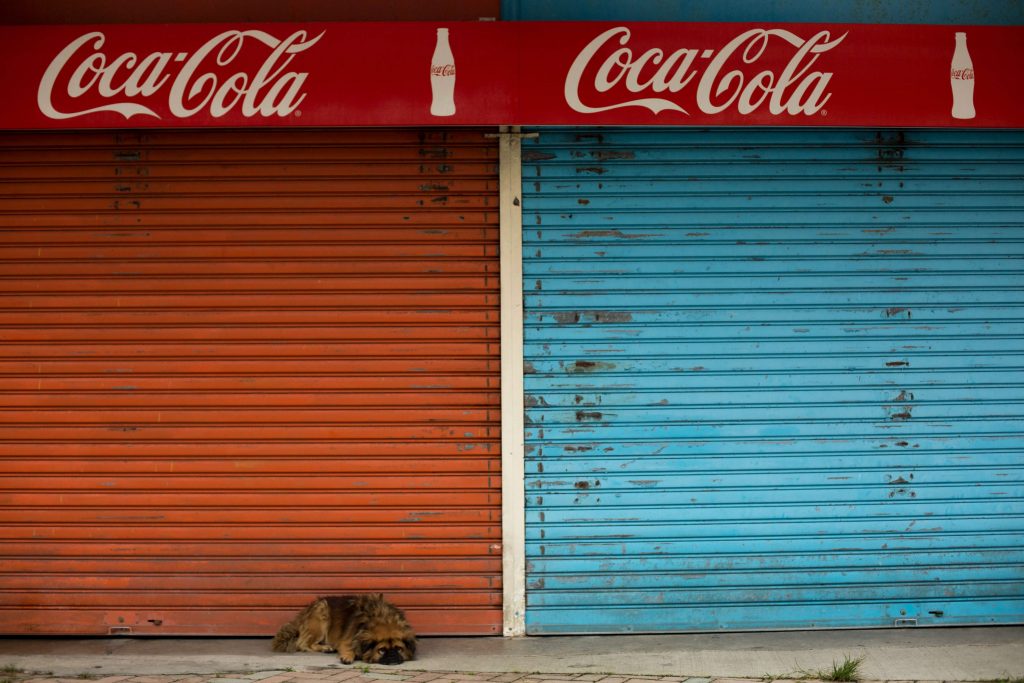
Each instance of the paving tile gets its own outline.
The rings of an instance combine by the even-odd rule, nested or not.
[[[296,675],[294,672],[286,671],[275,672],[275,674],[270,677],[262,679],[259,683],[286,683],[292,679]],[[205,680],[200,683],[209,683]]]
[[[361,669],[355,668],[342,668],[340,669],[332,669],[327,673],[328,675],[324,679],[335,683],[349,680],[360,679],[365,677]]]
[[[411,678],[407,679],[408,683],[430,683],[444,676],[445,674],[441,672],[409,672],[415,674]]]

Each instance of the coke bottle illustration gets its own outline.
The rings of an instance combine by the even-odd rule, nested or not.
[[[449,43],[448,28],[438,28],[437,33],[437,39],[431,62],[430,79],[432,94],[430,113],[435,116],[451,116],[455,114],[454,90],[456,78],[456,73],[453,55]]]
[[[953,99],[952,116],[957,119],[971,119],[975,118],[974,96],[975,74],[972,61],[967,48],[965,32],[955,32],[955,46],[951,66],[951,74],[950,79]]]

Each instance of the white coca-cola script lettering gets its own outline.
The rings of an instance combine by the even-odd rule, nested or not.
[[[205,110],[217,119],[240,105],[242,116],[286,116],[294,112],[306,97],[302,89],[309,72],[286,71],[295,56],[316,44],[324,32],[310,39],[306,31],[298,31],[282,40],[260,30],[230,30],[215,36],[192,53],[154,52],[142,57],[130,51],[111,58],[101,51],[107,38],[102,32],[86,33],[68,44],[50,63],[39,84],[37,103],[41,113],[52,119],[66,119],[102,112],[115,112],[127,118],[138,115],[161,117],[154,109],[137,101],[166,92],[167,108],[174,117],[187,118]],[[261,66],[251,74],[241,71],[225,73],[245,47],[255,41],[270,49]],[[94,91],[100,97],[113,101],[77,111],[60,111],[54,104],[54,93],[62,88],[72,100]],[[176,73],[171,63],[183,63]]]
[[[785,29],[751,29],[739,35],[716,52],[712,49],[680,48],[667,55],[662,49],[654,48],[637,55],[627,45],[632,34],[627,27],[615,27],[597,36],[579,53],[567,73],[564,86],[565,100],[573,110],[583,113],[594,113],[627,107],[644,107],[656,114],[668,110],[690,115],[677,100],[654,96],[634,97],[639,94],[679,93],[699,75],[694,99],[698,108],[705,114],[717,114],[733,106],[742,115],[751,114],[767,101],[770,114],[810,115],[819,112],[832,96],[827,90],[833,72],[810,71],[819,57],[841,43],[848,33],[833,39],[828,31],[821,31],[806,40]],[[735,54],[744,65],[756,64],[769,48],[773,38],[777,38],[795,48],[786,65],[779,74],[767,69],[751,75],[727,65]],[[616,88],[627,90],[609,104],[586,104],[583,100],[587,93],[615,93]],[[616,37],[620,46],[601,61],[595,56]],[[586,73],[592,80],[585,89],[581,83]],[[695,65],[698,59],[708,61],[703,66]]]

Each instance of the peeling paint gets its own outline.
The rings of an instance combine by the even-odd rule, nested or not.
[[[522,151],[522,162],[529,162],[552,160],[556,158],[556,154],[533,150]]]
[[[631,160],[636,158],[635,152],[629,151],[607,150],[591,150],[590,156],[599,160]]]
[[[588,373],[604,371],[610,371],[616,369],[616,364],[608,362],[581,360],[577,360],[568,368],[568,372],[575,374],[584,373]]]
[[[645,234],[637,233],[633,234],[625,233],[620,230],[585,230],[567,236],[570,238],[575,239],[604,238],[611,237],[628,240],[635,240],[648,239],[654,237],[658,237],[661,235],[654,233]],[[580,203],[587,201],[583,199]]]

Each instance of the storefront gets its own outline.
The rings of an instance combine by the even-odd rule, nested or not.
[[[498,144],[489,127],[255,128],[213,126],[220,95],[213,96],[178,128],[2,132],[2,338],[3,596],[0,631],[11,633],[264,635],[272,632],[312,596],[381,590],[403,607],[421,633],[494,634],[501,631],[501,531]],[[117,83],[156,89],[164,54],[116,44],[118,29],[60,28],[87,35],[73,61],[109,59],[108,79],[133,53],[157,66],[117,72]],[[280,72],[236,101],[235,108],[266,109],[275,119],[303,97],[282,87],[305,78],[303,70]],[[67,115],[72,129],[95,117],[74,108],[74,64],[45,99],[55,122]],[[248,54],[275,38],[239,36],[199,25],[199,45],[226,60],[231,39]],[[166,112],[141,113],[125,100],[101,115],[107,127],[167,116]],[[166,42],[167,30],[134,28],[151,51]],[[221,77],[205,61],[192,82]],[[284,41],[302,45],[301,32],[278,32]]]
[[[1024,127],[1018,27],[901,26],[431,22],[246,26],[7,28],[0,45],[25,63],[0,129],[5,184],[0,249],[6,290],[0,307],[4,569],[0,630],[10,633],[267,634],[315,594],[383,591],[408,612],[419,632],[505,635],[1016,623],[1024,621],[1024,431],[1020,350],[1024,345]],[[323,69],[323,65],[374,64],[374,69]]]

